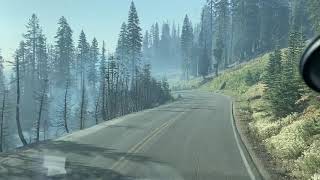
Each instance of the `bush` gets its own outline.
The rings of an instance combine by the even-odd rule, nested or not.
[[[314,175],[314,178],[316,173],[320,173],[320,139],[319,139],[315,141],[314,142],[307,150],[303,152],[302,156],[296,160],[297,167],[293,174],[300,179],[308,179]]]
[[[300,120],[301,121],[297,121],[290,125],[283,128],[282,129],[278,135],[273,136],[265,141],[266,144],[268,149],[275,157],[283,159],[295,159],[299,157],[299,156],[307,145],[304,128],[305,126],[305,122]]]
[[[272,136],[276,135],[280,132],[281,128],[280,123],[278,122],[273,122],[267,119],[261,118],[256,117],[258,116],[254,116],[254,120],[253,122],[249,124],[250,129],[255,132],[257,137],[261,140],[264,140],[271,137]]]

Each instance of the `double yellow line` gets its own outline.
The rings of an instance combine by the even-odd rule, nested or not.
[[[129,161],[125,159],[132,154],[137,153],[143,149],[145,145],[149,142],[155,137],[159,134],[165,129],[174,123],[177,119],[181,117],[184,113],[181,113],[173,119],[163,124],[159,127],[154,130],[147,136],[141,141],[131,148],[129,150],[126,154],[126,155],[122,157],[116,162],[112,165],[110,169],[113,170],[119,170],[125,166],[128,162]]]

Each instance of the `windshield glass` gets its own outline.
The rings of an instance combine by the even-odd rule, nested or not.
[[[34,0],[30,1],[2,0],[0,8],[0,177],[6,179],[188,179],[251,179],[290,179],[315,180],[320,178],[320,95],[309,88],[303,81],[299,72],[299,62],[306,47],[320,32],[320,0],[163,0],[159,1],[141,0],[75,0]]]

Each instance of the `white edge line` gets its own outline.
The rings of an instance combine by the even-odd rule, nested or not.
[[[234,135],[237,145],[238,148],[240,152],[241,157],[246,168],[251,180],[256,180],[255,176],[252,171],[252,170],[248,162],[242,149],[236,132],[236,128],[234,123],[234,119],[232,118],[234,118],[232,114],[233,108],[233,104],[231,100],[231,118],[232,124]]]

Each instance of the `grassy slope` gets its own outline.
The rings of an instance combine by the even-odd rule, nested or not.
[[[169,83],[171,88],[171,90],[188,90],[193,89],[199,87],[199,86],[201,83],[203,79],[202,77],[197,77],[199,78],[194,78],[188,81],[186,80],[181,80],[180,78],[174,79],[169,79]]]
[[[274,158],[279,167],[284,167],[286,175],[296,179],[316,179],[317,173],[320,173],[320,119],[320,109],[310,104],[303,113],[293,113],[285,118],[279,119],[272,114],[266,101],[263,97],[266,89],[260,80],[262,76],[268,60],[269,55],[267,54],[235,69],[226,71],[217,78],[201,87],[203,89],[211,91],[217,91],[225,81],[226,87],[223,92],[236,98],[238,102],[237,105],[246,120],[249,131],[257,138]],[[246,80],[249,70],[258,80],[253,84],[247,85]]]

